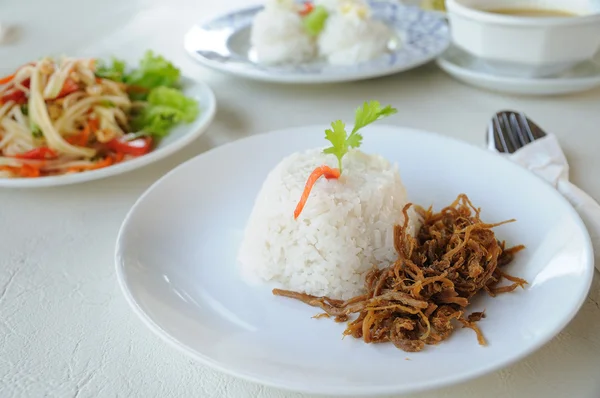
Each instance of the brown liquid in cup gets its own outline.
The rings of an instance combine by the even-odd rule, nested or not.
[[[482,11],[498,14],[517,16],[528,17],[575,17],[579,15],[572,12],[561,10],[554,9],[536,8],[501,8],[499,9],[485,9]]]

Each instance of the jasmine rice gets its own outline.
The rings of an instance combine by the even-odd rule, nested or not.
[[[365,273],[375,264],[382,267],[392,264],[397,257],[393,244],[393,233],[394,225],[403,223],[402,209],[407,202],[407,194],[397,168],[381,156],[367,154],[359,150],[350,150],[343,158],[343,174],[337,179],[321,178],[317,180],[299,217],[294,219],[294,211],[303,193],[307,178],[318,165],[338,166],[335,156],[323,153],[323,147],[293,154],[281,161],[268,175],[257,198],[246,228],[238,259],[244,275],[251,275],[265,281],[275,282],[285,289],[343,299],[359,295],[363,288]],[[415,234],[414,213],[410,214],[410,232]]]

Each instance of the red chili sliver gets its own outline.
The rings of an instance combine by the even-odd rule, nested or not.
[[[328,179],[336,179],[340,177],[341,173],[338,168],[331,168],[328,166],[324,165],[316,168],[311,174],[308,179],[303,192],[300,200],[294,212],[294,218],[297,219],[304,207],[307,201],[313,186],[320,177],[323,176]]]
[[[14,157],[16,158],[34,160],[41,160],[55,158],[58,156],[55,151],[47,147],[38,147],[27,152],[15,155]]]
[[[110,141],[106,144],[109,149],[117,153],[121,152],[121,153],[129,155],[138,156],[144,155],[151,151],[153,142],[151,137],[143,137],[128,141],[127,141],[120,138],[116,138]]]
[[[79,90],[79,86],[75,81],[70,78],[67,78],[60,92],[56,98],[61,98],[66,96],[78,90]]]
[[[27,103],[27,98],[26,94],[22,91],[13,88],[13,89],[9,90],[4,94],[0,96],[0,105],[2,105],[10,101],[14,101],[16,104],[21,105]]]
[[[313,11],[314,7],[313,3],[309,2],[305,2],[303,8],[299,13],[301,16],[305,16],[309,14]]]

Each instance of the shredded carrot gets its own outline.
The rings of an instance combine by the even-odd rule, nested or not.
[[[18,167],[9,166],[3,165],[4,166],[0,166],[0,171],[6,171],[10,172],[14,174],[19,174],[20,168]]]
[[[21,167],[20,172],[21,176],[25,177],[29,177],[32,178],[39,177],[41,173],[39,168],[28,164],[25,164]]]
[[[107,167],[113,164],[113,158],[109,156],[107,156],[102,160],[97,162],[89,167],[90,170],[94,170],[102,168]]]
[[[2,85],[6,84],[10,82],[15,78],[16,74],[15,72],[14,74],[13,74],[0,78],[0,85]]]
[[[88,121],[91,133],[95,133],[98,130],[99,126],[99,120],[96,118],[89,118]]]
[[[73,145],[83,146],[87,145],[91,133],[95,133],[99,127],[99,123],[98,119],[94,118],[89,118],[88,123],[81,132],[71,137],[67,138],[67,142]]]
[[[73,145],[84,146],[87,144],[90,134],[90,126],[89,124],[85,126],[83,130],[82,130],[77,134],[68,138],[67,139],[67,143],[68,142]]]
[[[123,161],[124,157],[124,153],[122,152],[117,152],[115,156],[114,163],[118,163],[122,161]]]
[[[71,173],[75,173],[84,171],[89,170],[95,170],[110,166],[113,164],[113,158],[110,156],[106,156],[105,158],[94,163],[90,165],[76,166],[68,167],[67,172]]]
[[[294,218],[297,219],[304,207],[307,201],[313,186],[320,177],[323,176],[328,179],[335,179],[339,178],[341,173],[338,168],[331,168],[327,165],[323,165],[316,168],[311,174],[308,179],[303,192],[300,200],[294,212]]]
[[[7,171],[22,177],[28,177],[32,178],[39,177],[41,173],[40,168],[32,165],[24,164],[20,167],[10,166],[0,166],[0,170]]]

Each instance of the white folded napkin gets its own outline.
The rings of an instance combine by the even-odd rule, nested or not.
[[[569,181],[569,165],[556,137],[552,133],[523,147],[512,154],[501,153],[496,149],[492,140],[488,144],[488,149],[501,154],[524,167],[551,184],[571,203],[582,219],[588,230],[594,249],[596,270],[600,271],[600,206],[593,198]]]

